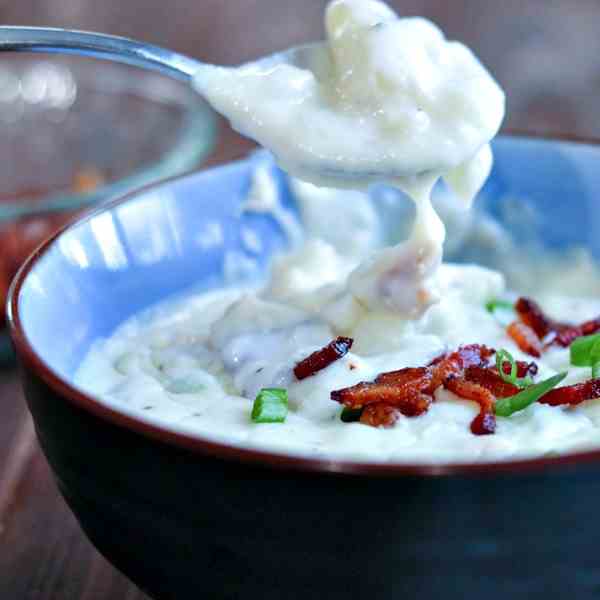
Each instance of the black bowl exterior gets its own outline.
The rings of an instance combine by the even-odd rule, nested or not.
[[[55,474],[60,490],[91,540],[112,563],[155,599],[168,600],[189,598],[228,599],[389,599],[406,598],[463,600],[473,598],[500,599],[597,598],[600,593],[600,521],[597,517],[600,500],[600,471],[596,465],[565,466],[530,474],[511,474],[379,478],[299,472],[220,459],[154,440],[93,415],[60,396],[30,369],[23,366],[24,387],[42,448]]]

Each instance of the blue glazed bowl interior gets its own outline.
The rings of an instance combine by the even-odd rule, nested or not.
[[[94,339],[107,336],[123,321],[137,312],[169,297],[200,286],[210,287],[223,284],[224,263],[228,254],[235,253],[250,259],[251,269],[239,274],[239,278],[260,276],[268,264],[271,255],[285,247],[286,238],[276,222],[267,214],[240,214],[240,206],[249,188],[252,171],[257,161],[270,160],[262,152],[243,161],[216,168],[138,192],[126,201],[104,209],[68,229],[53,242],[31,269],[21,287],[18,300],[20,321],[31,345],[47,366],[69,381]],[[527,244],[532,240],[562,254],[572,247],[585,247],[596,257],[600,255],[596,196],[600,186],[600,147],[590,144],[517,137],[502,137],[495,144],[495,165],[492,175],[476,203]],[[294,203],[286,177],[271,163],[284,204],[294,211]],[[242,228],[250,228],[261,238],[262,249],[246,250],[242,236]],[[474,249],[467,247],[453,253],[452,258],[493,262],[493,254],[473,256]],[[525,218],[528,208],[533,208],[536,215],[535,224]]]

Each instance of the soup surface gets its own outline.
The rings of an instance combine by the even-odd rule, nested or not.
[[[421,368],[464,345],[480,344],[494,350],[506,349],[516,360],[537,364],[536,383],[566,371],[568,375],[557,388],[591,380],[591,368],[570,365],[570,348],[552,343],[537,358],[522,350],[506,330],[509,324],[522,319],[512,307],[518,294],[507,289],[502,273],[473,265],[443,264],[438,271],[439,300],[417,318],[402,318],[393,313],[372,311],[348,301],[345,291],[347,275],[363,260],[388,240],[389,215],[367,194],[318,188],[301,181],[292,181],[300,220],[280,205],[267,168],[259,165],[243,212],[270,210],[288,234],[292,249],[274,259],[268,280],[259,286],[200,291],[160,305],[124,323],[109,339],[97,341],[77,373],[77,384],[112,407],[156,423],[218,441],[300,455],[381,462],[433,462],[493,460],[561,453],[600,444],[600,400],[590,399],[574,405],[551,406],[537,401],[507,417],[495,416],[495,432],[478,436],[470,430],[482,407],[440,384],[423,414],[413,416],[399,394],[390,401],[400,406],[392,425],[341,421],[344,406],[331,395],[365,381],[372,384],[379,375],[406,368]],[[531,283],[523,292],[532,294],[550,316],[563,321],[594,319],[600,313],[599,278],[587,256],[580,253],[560,262],[546,256],[547,271],[538,258],[522,265],[515,284]],[[434,204],[449,225],[448,250],[458,237],[477,243],[492,244],[512,267],[515,250],[510,248],[502,231],[493,240],[487,215],[455,211],[454,199],[442,191]],[[347,354],[306,378],[297,379],[293,368],[340,335],[354,340]],[[251,419],[255,398],[263,388],[285,389],[289,405],[284,422],[256,423]],[[496,355],[491,355],[485,367],[494,371]],[[226,270],[236,274],[236,267],[226,260]],[[560,295],[567,277],[569,296]],[[332,212],[321,213],[326,202]],[[249,249],[257,241],[248,236]],[[491,302],[503,298],[508,304]]]
[[[489,144],[504,118],[504,93],[468,48],[447,40],[437,26],[421,18],[400,19],[383,3],[373,0],[333,0],[326,10],[327,45],[310,68],[257,62],[238,68],[207,67],[197,74],[196,85],[236,128],[267,146],[290,175],[300,220],[283,208],[268,169],[258,164],[242,212],[270,213],[290,239],[290,250],[272,261],[269,277],[252,288],[224,287],[170,301],[123,324],[108,340],[98,340],[78,371],[76,383],[113,407],[162,425],[233,444],[300,455],[382,462],[438,462],[492,460],[559,453],[600,444],[600,418],[600,303],[590,291],[600,279],[584,254],[572,262],[545,259],[528,262],[517,254],[521,281],[535,281],[535,299],[526,296],[522,285],[508,290],[502,270],[441,262],[447,223],[459,229],[464,240],[500,235],[484,218],[464,217],[491,169],[492,155]],[[394,219],[390,211],[363,190],[373,179],[391,184],[414,203],[414,218]],[[224,260],[224,279],[247,268],[235,255]],[[501,235],[492,245],[507,265],[514,256]],[[441,178],[448,190],[433,204],[431,191]],[[247,249],[260,252],[261,240],[246,230]],[[556,293],[556,282],[569,276],[569,297]],[[544,262],[552,264],[552,277],[536,277]],[[344,190],[320,187],[334,180]],[[406,236],[389,232],[407,227]],[[447,251],[457,235],[446,241]]]

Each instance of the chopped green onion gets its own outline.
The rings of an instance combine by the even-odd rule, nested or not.
[[[600,376],[600,339],[593,344],[591,351],[590,356],[592,363],[592,378],[595,379]]]
[[[516,361],[512,355],[506,349],[499,349],[496,354],[496,366],[501,378],[506,382],[521,388],[533,385],[531,377],[527,376],[520,378],[517,376],[518,370],[518,366]],[[510,373],[506,374],[503,367],[507,361],[510,365]]]
[[[514,310],[514,304],[510,301],[499,299],[493,299],[485,303],[485,307],[487,311],[493,314],[497,310]]]
[[[600,375],[600,333],[576,338],[570,346],[570,361],[572,365],[582,367],[592,366],[592,378],[597,379]]]
[[[600,346],[597,345],[600,341],[600,333],[576,338],[570,345],[570,361],[572,365],[582,367],[591,366],[600,359]]]
[[[288,411],[288,397],[287,390],[282,388],[263,388],[258,394],[254,402],[251,418],[254,423],[281,423],[285,421]]]
[[[344,407],[344,408],[340,416],[341,421],[348,423],[353,422],[358,422],[362,414],[363,410],[362,408],[356,408]]]
[[[507,417],[526,408],[535,402],[545,394],[554,388],[566,377],[567,373],[565,372],[556,375],[546,380],[526,388],[520,392],[512,396],[497,400],[495,404],[495,414],[502,417]]]

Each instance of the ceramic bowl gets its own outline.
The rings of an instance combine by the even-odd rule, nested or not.
[[[73,373],[92,342],[141,309],[203,282],[219,285],[226,252],[246,253],[240,227],[251,227],[264,243],[252,255],[260,272],[272,253],[285,245],[285,235],[268,215],[239,216],[239,206],[247,192],[255,157],[141,190],[78,221],[38,250],[21,271],[13,285],[8,314],[25,392],[41,444],[61,492],[92,542],[115,565],[153,598],[270,599],[485,599],[597,598],[600,593],[600,558],[596,549],[600,533],[600,452],[493,464],[377,465],[290,457],[215,443],[144,418],[115,412],[71,384]],[[506,137],[495,143],[496,166],[478,202],[516,228],[530,206],[540,214],[535,226],[542,242],[558,253],[579,245],[599,254],[597,195],[600,188],[600,147],[594,143]],[[279,188],[291,208],[285,176],[279,172]],[[521,210],[502,210],[517,199]]]

